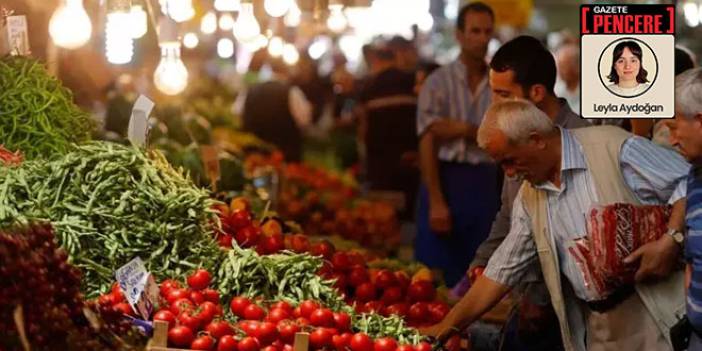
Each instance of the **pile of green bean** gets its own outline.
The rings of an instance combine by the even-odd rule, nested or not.
[[[69,151],[73,144],[89,140],[94,124],[89,115],[74,104],[72,93],[57,79],[49,75],[44,66],[36,60],[25,57],[13,56],[0,57],[0,142],[9,150],[22,152],[26,159],[42,158],[57,154],[63,154]]]
[[[107,142],[90,142],[79,146],[64,156],[50,161],[30,161],[17,168],[0,168],[0,226],[33,220],[47,220],[53,223],[59,243],[68,252],[72,262],[84,272],[83,290],[90,298],[106,290],[114,280],[114,271],[138,255],[145,260],[150,271],[160,278],[181,276],[189,270],[199,266],[214,270],[222,255],[211,234],[211,226],[216,217],[211,209],[212,202],[207,191],[196,187],[168,164],[160,153],[154,152],[150,155],[139,149]]]

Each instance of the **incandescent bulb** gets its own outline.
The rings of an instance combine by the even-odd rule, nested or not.
[[[108,61],[113,64],[124,64],[128,63],[132,60],[133,52],[133,42],[132,33],[124,28],[131,28],[133,18],[130,12],[117,11],[108,13],[107,16],[105,34],[105,54]]]
[[[192,32],[187,32],[183,37],[183,44],[186,48],[191,49],[196,48],[199,43],[199,39],[196,34]]]
[[[205,34],[210,34],[214,33],[217,29],[218,24],[217,21],[217,15],[212,10],[204,15],[201,21],[200,28],[201,32]]]
[[[154,73],[154,84],[158,90],[167,95],[176,95],[184,91],[188,83],[188,72],[180,57],[180,44],[176,42],[165,42],[160,44],[161,50],[161,59]]]
[[[54,13],[50,19],[49,28],[49,32],[53,41],[57,46],[69,49],[75,49],[84,45],[91,37],[92,26],[91,21],[83,7],[82,0],[66,0]]]
[[[260,27],[254,15],[254,11],[253,4],[249,3],[241,4],[241,10],[234,26],[233,32],[236,38],[241,42],[248,42],[256,39],[260,33]]]
[[[215,0],[214,5],[215,9],[218,11],[226,11],[230,12],[239,11],[241,6],[240,1],[241,0]]]
[[[267,14],[273,17],[280,17],[286,14],[290,8],[292,0],[265,0],[264,4],[264,8]]]
[[[234,44],[232,40],[228,38],[220,38],[217,44],[217,53],[220,58],[231,58],[234,54]]]
[[[132,5],[130,12],[131,22],[130,29],[132,38],[136,39],[141,37],[146,34],[148,29],[147,18],[147,14],[140,5]]]
[[[271,56],[275,58],[279,57],[283,54],[284,46],[285,43],[283,42],[282,38],[275,36],[277,37],[273,37],[269,40],[268,47],[268,52]]]
[[[344,5],[329,5],[330,14],[327,20],[327,27],[334,32],[339,33],[343,31],[347,26],[348,22],[342,11]]]
[[[232,30],[234,27],[235,23],[234,19],[232,15],[228,13],[225,13],[220,16],[219,21],[219,27],[220,29],[225,31]]]
[[[284,45],[283,52],[282,57],[283,55],[283,60],[286,64],[291,65],[292,65],[296,64],[299,60],[299,54],[296,48],[293,44],[288,43]]]
[[[284,22],[285,26],[290,27],[297,27],[300,23],[302,14],[296,2],[292,1],[291,5],[287,13],[284,18]]]

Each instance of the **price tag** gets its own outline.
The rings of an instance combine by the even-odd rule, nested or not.
[[[134,105],[130,119],[128,129],[128,138],[131,143],[138,146],[145,146],[148,134],[148,118],[154,106],[154,102],[143,95],[140,95]]]
[[[130,306],[141,316],[147,321],[154,309],[154,305],[158,298],[159,290],[153,277],[147,270],[142,260],[138,257],[116,270],[116,279]]]
[[[0,54],[21,55],[25,56],[30,55],[29,43],[28,36],[27,21],[25,16],[9,16],[2,19],[2,29],[0,32]]]

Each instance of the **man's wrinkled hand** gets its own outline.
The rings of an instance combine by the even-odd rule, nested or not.
[[[438,139],[444,141],[448,141],[468,137],[473,129],[470,125],[465,122],[453,119],[441,119],[432,123],[429,127],[429,131]]]
[[[653,281],[668,277],[675,267],[680,255],[680,248],[670,235],[665,235],[658,240],[642,246],[624,259],[624,264],[635,264],[639,261],[639,267],[635,275],[636,282]]]
[[[441,235],[446,235],[450,234],[452,226],[450,211],[447,204],[444,201],[431,204],[430,205],[429,221],[430,229],[435,233]]]

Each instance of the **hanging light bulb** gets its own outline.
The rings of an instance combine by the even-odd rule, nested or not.
[[[275,36],[277,37],[273,37],[269,40],[268,47],[268,52],[271,56],[275,58],[280,57],[283,53],[284,47],[284,43],[282,39],[282,38]]]
[[[309,46],[308,51],[309,56],[313,59],[316,60],[322,57],[329,49],[331,45],[331,40],[327,37],[318,37],[313,40],[311,45]]]
[[[201,32],[205,34],[213,34],[217,29],[218,24],[217,21],[217,16],[215,12],[210,11],[204,15],[201,21],[200,28]]]
[[[259,25],[254,15],[253,3],[243,3],[234,27],[234,36],[241,42],[248,42],[256,39],[257,36],[261,33]]]
[[[701,21],[700,14],[702,14],[702,6],[699,10],[697,4],[692,2],[686,2],[683,7],[684,17],[687,24],[691,27],[697,27]]]
[[[105,52],[107,61],[113,64],[125,64],[131,62],[133,55],[133,44],[132,33],[124,28],[131,28],[133,18],[130,12],[122,11],[115,11],[107,14],[105,34]]]
[[[180,44],[177,42],[164,42],[160,43],[161,51],[161,59],[154,73],[154,84],[158,90],[167,95],[176,95],[184,91],[187,86],[188,80],[188,72],[180,57]]]
[[[232,15],[228,13],[225,13],[220,16],[219,21],[219,28],[224,31],[232,30],[234,28],[235,24],[235,23],[234,19]]]
[[[434,20],[432,15],[428,12],[422,14],[417,24],[418,25],[418,29],[424,32],[428,32],[429,31],[433,28]]]
[[[329,5],[330,14],[327,20],[327,25],[329,29],[336,33],[341,33],[347,26],[348,22],[342,11],[344,6],[340,4]]]
[[[240,0],[215,0],[214,4],[214,8],[218,11],[226,11],[230,12],[239,11],[240,9]]]
[[[231,58],[234,54],[234,44],[232,40],[228,38],[220,38],[217,44],[217,53],[220,58]]]
[[[148,31],[147,14],[143,9],[141,5],[132,5],[130,11],[131,23],[130,27],[131,33],[132,38],[137,39],[142,37]]]
[[[293,65],[297,63],[299,60],[299,54],[296,48],[293,44],[288,43],[284,46],[283,50],[283,54],[282,54],[284,62],[289,65]]]
[[[290,8],[292,0],[265,0],[264,4],[264,8],[268,15],[272,17],[280,17],[286,14]]]
[[[284,18],[284,24],[288,27],[297,27],[301,21],[301,17],[302,13],[297,5],[296,1],[292,1],[288,11]]]
[[[92,26],[91,21],[83,7],[82,0],[66,0],[63,4],[59,6],[50,19],[49,28],[49,32],[53,41],[57,46],[69,49],[75,49],[84,45],[91,37]]]
[[[191,32],[187,32],[183,37],[183,44],[186,48],[191,49],[196,48],[199,43],[199,39],[198,37],[195,33]]]
[[[161,6],[161,10],[163,14],[168,16],[172,19],[177,22],[183,22],[191,19],[195,14],[194,8],[192,4],[192,0],[158,0]]]

